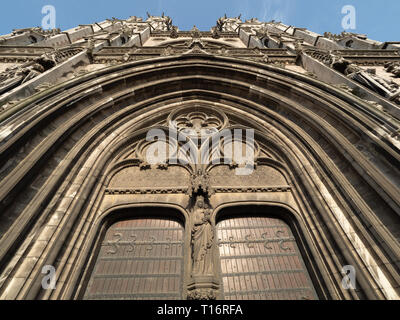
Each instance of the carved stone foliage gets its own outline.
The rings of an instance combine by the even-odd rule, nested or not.
[[[326,32],[324,33],[324,37],[331,40],[338,41],[342,40],[346,38],[350,38],[353,37],[361,39],[365,39],[367,38],[366,35],[353,33],[352,33],[344,31],[343,32],[339,34],[335,34],[330,32]]]
[[[187,193],[190,195],[201,193],[202,193],[206,194],[210,196],[214,194],[215,192],[210,183],[210,177],[208,173],[202,169],[198,169],[195,173],[191,175],[191,178],[189,187]]]
[[[188,292],[187,299],[190,300],[215,300],[217,299],[215,290],[211,289],[196,289]]]
[[[170,35],[171,38],[175,39],[179,37],[177,29],[177,27],[172,27],[172,29]]]
[[[212,37],[215,39],[219,39],[220,37],[220,33],[216,27],[212,29]]]
[[[21,62],[24,63],[35,61],[42,59],[48,59],[52,60],[57,63],[64,61],[73,56],[83,51],[83,47],[77,47],[61,49],[55,48],[54,49],[47,47],[17,47],[11,46],[1,47],[0,45],[0,62],[9,63]]]
[[[201,38],[201,34],[199,29],[195,26],[193,26],[193,27],[190,32],[191,32],[192,39],[193,38]]]
[[[400,57],[398,51],[394,50],[331,50],[331,51],[319,49],[312,48],[306,47],[308,48],[303,49],[303,52],[310,56],[327,65],[330,66],[335,63],[339,62],[341,63],[345,62],[352,63],[356,64],[360,66],[374,66],[381,65],[383,66],[387,64],[400,62]]]

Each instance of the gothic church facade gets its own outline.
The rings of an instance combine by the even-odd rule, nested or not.
[[[0,37],[0,299],[210,299],[303,300],[400,299],[400,42],[376,42],[359,33],[320,34],[280,23],[221,17],[210,31],[179,30],[168,16],[149,16],[145,19],[134,17],[124,20],[114,19],[66,30],[21,29]],[[209,144],[210,137],[238,129],[253,132],[253,171],[247,175],[236,174],[244,166],[225,154],[220,144]],[[167,135],[164,141],[176,148],[167,161],[152,163],[146,156],[157,141],[148,139],[149,130],[170,131],[172,125],[175,136]],[[183,150],[187,144],[205,159],[200,162],[193,161]],[[208,141],[199,143],[199,132],[207,132]]]

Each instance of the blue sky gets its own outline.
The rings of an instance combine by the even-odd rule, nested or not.
[[[126,18],[132,15],[146,17],[146,10],[153,15],[160,15],[163,11],[172,18],[174,23],[182,30],[189,30],[195,25],[202,30],[208,30],[215,25],[215,21],[226,12],[228,16],[236,16],[241,13],[244,19],[255,17],[265,21],[274,19],[298,27],[304,27],[321,34],[326,31],[337,33],[343,31],[341,24],[343,16],[341,10],[344,5],[353,5],[356,10],[356,30],[351,30],[354,32],[367,34],[370,38],[382,41],[400,41],[400,0],[394,0],[71,0],[70,0],[2,0],[0,16],[0,34],[9,33],[12,29],[36,26],[40,26],[43,17],[41,10],[44,5],[53,5],[56,9],[56,26],[64,30],[82,24],[98,22],[110,17]]]

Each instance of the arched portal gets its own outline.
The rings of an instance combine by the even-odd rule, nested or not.
[[[398,183],[400,158],[390,140],[391,124],[381,113],[371,110],[367,104],[337,88],[329,87],[309,77],[275,66],[240,59],[202,54],[189,54],[131,62],[98,70],[43,91],[2,114],[0,150],[0,237],[1,297],[11,299],[41,298],[46,299],[83,298],[97,237],[105,215],[119,207],[171,206],[182,211],[188,219],[185,226],[186,270],[209,269],[193,267],[193,263],[202,263],[191,258],[193,234],[204,228],[209,239],[200,237],[208,255],[217,253],[218,247],[212,236],[216,226],[213,214],[221,207],[241,203],[249,205],[271,203],[289,208],[295,215],[303,235],[301,248],[309,247],[303,262],[314,261],[318,295],[322,299],[398,299],[400,202]],[[152,143],[145,138],[150,129],[169,130],[170,119],[177,125],[172,131],[184,132],[189,127],[215,134],[217,130],[254,129],[254,170],[247,176],[236,175],[237,163],[206,164],[202,167],[172,162],[151,164],[143,157]],[[184,289],[191,298],[219,298],[221,294],[218,274],[214,268],[214,273],[195,277],[188,270]],[[46,292],[41,285],[43,265],[53,265],[58,272],[59,280],[56,290]],[[357,290],[348,290],[342,286],[342,267],[350,264],[357,269]],[[197,155],[203,155],[203,144],[190,143]],[[202,194],[206,202],[197,208],[194,200]],[[218,145],[211,151],[210,156],[218,154]],[[185,157],[175,154],[174,161]]]

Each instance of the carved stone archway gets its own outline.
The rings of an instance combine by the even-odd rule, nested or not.
[[[1,141],[2,165],[9,163],[1,173],[11,178],[1,181],[0,194],[3,228],[0,243],[0,258],[2,269],[1,298],[18,298],[67,299],[80,297],[88,260],[102,221],[109,212],[121,206],[168,205],[178,208],[187,216],[185,245],[190,253],[191,231],[196,238],[196,228],[216,226],[208,211],[234,203],[273,203],[289,207],[297,217],[308,250],[318,269],[321,288],[320,299],[398,299],[399,223],[399,190],[396,185],[400,176],[397,169],[384,163],[400,163],[399,155],[390,146],[385,132],[371,131],[379,123],[386,123],[384,118],[361,107],[362,102],[306,76],[276,67],[238,59],[191,54],[178,57],[163,57],[106,68],[65,83],[29,100],[16,116],[7,120],[6,126],[14,130]],[[145,162],[142,156],[148,146],[146,136],[150,128],[167,129],[170,115],[178,115],[177,122],[198,130],[205,129],[219,130],[221,126],[255,130],[256,158],[254,176],[238,176],[233,174],[237,164],[195,166],[165,163],[155,166]],[[219,284],[213,279],[197,279],[186,287],[196,299],[218,296]],[[58,271],[58,285],[56,290],[46,291],[41,288],[41,272],[43,265],[54,265]],[[356,291],[345,290],[341,285],[343,265],[352,265],[358,270]],[[207,207],[200,210],[195,205],[198,196],[204,196]],[[191,111],[184,114],[176,113],[177,109]],[[22,154],[24,161],[12,161]],[[24,148],[20,154],[14,152],[19,148]],[[187,255],[188,266],[192,257]],[[192,219],[198,214],[201,219]]]

